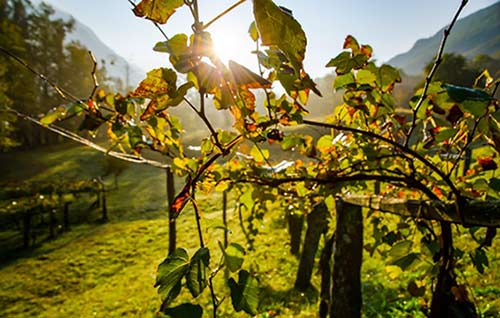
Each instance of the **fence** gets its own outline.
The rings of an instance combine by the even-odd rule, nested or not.
[[[3,227],[14,224],[21,234],[24,248],[28,248],[35,243],[37,236],[37,231],[40,226],[46,223],[48,227],[48,238],[55,238],[57,235],[57,228],[61,225],[57,218],[57,214],[60,214],[62,218],[62,230],[67,231],[70,227],[70,205],[76,201],[76,196],[83,194],[97,195],[95,205],[101,209],[101,217],[104,222],[108,220],[106,201],[106,191],[101,180],[85,180],[70,183],[46,183],[42,184],[28,183],[12,185],[3,185],[0,196],[4,202],[3,206],[0,206],[0,222]],[[38,226],[34,225],[37,218],[40,220]]]

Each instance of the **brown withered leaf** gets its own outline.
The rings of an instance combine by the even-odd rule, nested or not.
[[[188,177],[188,178],[185,185],[181,191],[175,198],[170,207],[171,215],[172,215],[176,218],[188,202],[190,197],[190,190],[192,186],[192,181],[191,177]]]

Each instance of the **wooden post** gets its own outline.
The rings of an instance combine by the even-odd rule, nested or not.
[[[288,228],[290,236],[290,250],[291,254],[295,256],[299,256],[300,250],[301,238],[304,220],[304,216],[305,215],[291,212],[288,215]]]
[[[332,269],[332,258],[335,235],[334,233],[327,241],[325,237],[325,244],[321,255],[319,264],[321,275],[320,303],[319,310],[319,318],[327,318],[330,312],[332,296],[332,286],[331,281],[332,277],[331,273]]]
[[[334,264],[332,276],[332,300],[330,314],[330,318],[360,318],[362,302],[361,293],[361,279],[360,274],[362,259],[363,235],[363,224],[361,207],[353,205],[337,200],[336,219],[336,229],[334,253]]]
[[[454,271],[454,252],[451,223],[447,222],[440,222],[441,227],[440,244],[440,248],[439,271],[435,287],[433,292],[431,306],[430,318],[453,317],[458,317],[455,313],[460,313],[459,317],[468,318],[473,318],[478,317],[476,309],[473,303],[464,297],[458,300],[452,292],[453,287],[459,289]]]
[[[167,167],[166,172],[166,184],[167,196],[169,211],[169,242],[168,255],[172,254],[176,248],[176,224],[175,217],[172,213],[172,211],[170,208],[173,203],[175,195],[174,176],[171,167]]]
[[[69,207],[70,203],[69,202],[65,202],[64,204],[63,211],[63,227],[64,231],[68,231],[70,227],[69,214]]]
[[[321,235],[327,231],[328,221],[328,210],[324,202],[316,205],[307,217],[307,229],[305,237],[301,256],[295,283],[295,287],[297,290],[304,291],[311,286],[310,282],[313,270],[315,257]]]
[[[226,249],[228,246],[228,233],[227,214],[227,191],[223,191],[222,196],[223,194],[223,201],[222,214],[224,229],[224,248]]]

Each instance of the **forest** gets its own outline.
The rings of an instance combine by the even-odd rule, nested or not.
[[[260,317],[397,317],[463,318],[500,317],[500,253],[496,230],[500,225],[500,90],[500,45],[498,41],[500,2],[462,19],[468,0],[458,0],[446,26],[433,38],[417,41],[412,51],[381,64],[372,47],[347,34],[325,65],[327,75],[312,77],[307,68],[308,36],[292,8],[272,0],[239,0],[207,20],[200,0],[156,0],[124,1],[134,16],[157,33],[161,41],[151,44],[154,52],[165,55],[164,66],[148,70],[137,85],[109,71],[114,62],[96,56],[85,44],[70,37],[77,21],[61,18],[50,4],[25,0],[0,0],[0,317]],[[254,46],[255,66],[222,60],[215,48],[212,27],[244,5],[250,3],[252,21],[243,37]],[[189,13],[191,27],[181,33],[169,34],[169,23],[182,9]],[[431,60],[417,61],[427,45]],[[481,40],[471,39],[468,32],[476,32]],[[421,72],[411,73],[418,61]]]

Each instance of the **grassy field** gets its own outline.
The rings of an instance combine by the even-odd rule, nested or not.
[[[119,188],[109,193],[108,204],[111,221],[105,224],[99,223],[95,214],[52,241],[47,241],[28,251],[14,253],[9,259],[0,263],[0,317],[154,317],[160,303],[154,284],[157,266],[166,257],[168,244],[164,173],[154,168],[131,165],[119,176]],[[259,233],[255,238],[253,251],[248,249],[243,267],[257,276],[261,289],[260,317],[317,317],[318,293],[314,288],[303,294],[293,289],[298,260],[290,255],[284,213],[277,208],[272,208],[258,224]],[[425,304],[423,298],[412,297],[406,289],[411,278],[428,289],[425,299],[429,300],[431,278],[423,279],[420,267],[403,273],[394,266],[388,266],[378,252],[371,258],[366,252],[362,271],[365,317],[425,317],[420,309]],[[102,155],[81,147],[61,146],[46,149],[0,156],[2,162],[0,173],[4,179],[40,180],[50,178],[80,179],[97,177],[103,173]],[[490,265],[482,276],[469,264],[460,264],[459,280],[466,284],[484,317],[500,317],[500,245],[496,239],[490,251]],[[198,197],[203,216],[204,235],[211,252],[213,266],[221,256],[218,246],[223,234],[217,226],[221,217],[221,196],[215,195]],[[189,208],[178,218],[178,245],[188,249],[190,256],[196,251],[198,244],[193,211]],[[242,313],[234,313],[222,272],[215,281],[217,294],[225,299],[219,311],[220,317],[247,317]],[[229,206],[229,240],[247,246],[245,236],[240,227],[237,213]],[[211,308],[207,290],[195,301],[204,306],[206,318]],[[458,239],[458,245],[465,250],[471,250],[475,245],[464,235]],[[190,295],[184,290],[177,302],[189,301]],[[366,221],[366,241],[370,242],[370,223]],[[319,287],[319,276],[314,272],[313,285]],[[113,179],[109,176],[106,180],[110,185]],[[183,180],[177,180],[178,190]]]

